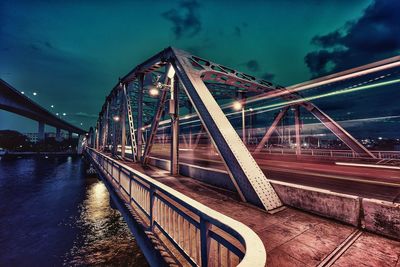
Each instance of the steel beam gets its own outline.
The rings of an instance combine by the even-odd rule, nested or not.
[[[152,147],[158,128],[161,117],[164,111],[167,94],[167,90],[162,90],[158,101],[155,115],[154,115],[150,132],[150,136],[149,136],[147,141],[146,142],[146,146],[143,155],[143,159],[142,161],[144,165],[148,165],[149,155]],[[171,66],[169,65],[166,69],[166,71],[164,79],[164,84],[170,85],[170,80],[167,75]]]
[[[217,150],[224,162],[232,181],[241,197],[245,201],[250,201],[261,206],[264,206],[268,211],[282,206],[281,201],[262,171],[255,161],[235,130],[206,86],[200,77],[201,73],[192,67],[192,64],[185,53],[180,51],[174,50],[175,57],[172,63],[187,95],[191,102]]]
[[[297,155],[301,155],[301,137],[300,128],[301,124],[300,117],[300,106],[298,105],[297,104],[294,108],[295,122],[295,126],[296,144],[296,153]]]
[[[274,131],[276,130],[277,126],[287,112],[289,108],[289,106],[285,107],[279,112],[279,113],[274,120],[272,124],[268,129],[266,133],[254,151],[255,153],[259,153],[268,141]]]
[[[108,144],[108,137],[109,119],[110,101],[107,101],[106,105],[106,109],[105,114],[103,118],[104,120],[103,133],[102,142],[103,146],[102,150],[103,149],[104,151]]]
[[[171,127],[171,162],[170,160],[171,166],[171,175],[179,175],[179,104],[178,100],[179,100],[178,96],[179,90],[179,82],[176,76],[171,79],[170,87],[171,85],[171,96],[170,105]]]
[[[343,128],[336,122],[321,110],[313,104],[309,102],[305,102],[301,104],[303,106],[310,112],[333,133],[342,141],[352,150],[357,153],[361,156],[365,156],[373,158],[377,157],[367,149],[361,144],[351,135]]]
[[[137,157],[138,161],[142,161],[143,149],[143,128],[142,130],[143,124],[143,101],[144,81],[144,74],[140,74],[138,78],[139,78],[139,82],[137,100],[137,151]]]
[[[121,157],[124,158],[125,158],[126,143],[126,117],[127,109],[126,105],[127,105],[125,97],[125,92],[124,92],[120,95],[121,107],[121,117],[120,121],[121,133]]]

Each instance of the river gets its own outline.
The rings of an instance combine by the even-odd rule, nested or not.
[[[129,230],[120,213],[110,207],[110,200],[108,192],[104,184],[95,177],[86,177],[84,169],[85,164],[80,157],[63,156],[51,157],[37,156],[9,160],[5,159],[0,160],[0,266],[128,266],[149,266]]]

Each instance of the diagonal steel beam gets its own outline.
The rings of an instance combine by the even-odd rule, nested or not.
[[[268,211],[282,206],[282,203],[271,185],[260,168],[257,164],[233,127],[208,89],[200,77],[201,72],[193,68],[185,53],[174,49],[173,48],[174,56],[172,63],[186,93],[216,148],[224,162],[232,181],[243,200],[264,206]]]
[[[323,124],[352,150],[357,153],[361,156],[366,156],[368,157],[375,158],[377,157],[373,154],[366,148],[361,144],[351,135],[347,131],[331,118],[316,106],[310,102],[304,102],[300,104],[307,109],[311,113]]]
[[[161,94],[161,95],[157,104],[157,107],[155,115],[154,115],[150,132],[150,136],[149,136],[147,141],[146,142],[146,146],[143,155],[143,163],[144,165],[148,164],[149,156],[158,128],[161,117],[165,107],[166,98],[167,96],[167,91],[162,89]],[[164,82],[164,84],[169,84],[169,79],[167,75],[171,66],[169,66],[165,73]]]
[[[268,129],[266,133],[254,151],[255,153],[259,153],[268,141],[272,134],[276,129],[277,126],[287,112],[289,108],[289,106],[285,107],[279,112],[279,113],[274,120],[272,124]]]

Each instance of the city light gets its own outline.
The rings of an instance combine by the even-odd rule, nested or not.
[[[113,115],[113,120],[117,122],[120,120],[120,117],[116,115],[114,117]]]
[[[56,116],[59,116],[59,113],[56,113]]]
[[[63,117],[64,116],[68,115],[66,113],[62,113]]]
[[[242,104],[239,102],[237,101],[233,103],[232,108],[235,110],[241,110],[242,108]]]
[[[36,96],[38,94],[35,92],[33,92],[33,96]]]
[[[158,96],[159,94],[159,90],[156,88],[151,88],[149,91],[150,96]]]
[[[21,94],[25,94],[25,92],[23,91],[21,91]]]
[[[52,108],[54,108],[54,105],[49,106]]]

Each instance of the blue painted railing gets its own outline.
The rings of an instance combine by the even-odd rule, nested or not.
[[[167,246],[171,246],[175,256],[183,265],[202,266],[264,266],[266,262],[266,253],[262,241],[252,230],[243,224],[218,212],[213,210],[140,172],[88,147],[87,152],[113,185],[138,213],[150,230],[154,232]]]

